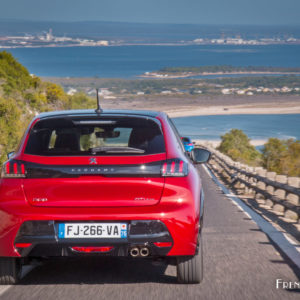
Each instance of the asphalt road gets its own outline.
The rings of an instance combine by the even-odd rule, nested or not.
[[[199,285],[181,285],[176,283],[176,267],[162,264],[154,265],[149,261],[138,260],[115,259],[97,260],[93,259],[85,260],[55,261],[36,267],[23,278],[18,286],[9,287],[0,297],[2,299],[14,300],[31,299],[43,300],[52,299],[148,299],[234,299],[300,299],[300,290],[292,290],[276,289],[276,278],[284,281],[299,282],[299,271],[280,253],[256,224],[226,198],[215,183],[208,176],[202,168],[201,170],[206,195],[204,227],[203,231],[204,251],[204,281]]]

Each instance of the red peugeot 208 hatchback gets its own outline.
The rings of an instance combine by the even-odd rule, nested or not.
[[[211,153],[203,149],[193,149],[190,156],[186,154],[175,126],[165,113],[148,111],[80,110],[43,113],[36,117],[29,126],[17,150],[9,155],[9,160],[3,165],[0,180],[0,284],[12,284],[17,282],[20,272],[21,266],[37,258],[69,256],[121,256],[125,257],[164,258],[168,263],[177,265],[177,276],[180,283],[199,283],[203,277],[203,265],[201,232],[203,216],[203,195],[201,181],[193,163],[207,162]]]

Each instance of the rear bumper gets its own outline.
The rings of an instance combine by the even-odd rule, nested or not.
[[[199,229],[199,217],[194,212],[194,207],[186,203],[174,203],[149,207],[132,208],[126,207],[114,209],[110,208],[70,208],[66,209],[48,208],[38,208],[30,207],[28,204],[17,207],[12,203],[4,208],[0,206],[0,256],[4,257],[37,256],[48,256],[75,255],[69,251],[71,246],[84,246],[88,244],[95,246],[113,246],[114,248],[110,255],[124,256],[128,255],[128,249],[134,245],[147,245],[150,249],[151,256],[167,256],[194,255],[196,250],[197,240],[197,236]],[[130,233],[126,241],[107,241],[103,240],[99,241],[91,240],[73,240],[63,241],[58,239],[55,229],[59,222],[87,222],[91,221],[96,222],[125,222],[131,226],[133,222],[142,221],[142,220],[159,221],[166,228],[157,234],[145,234],[139,237]],[[26,234],[22,233],[23,227],[29,221],[44,221],[50,229],[49,233],[39,234]],[[168,248],[159,248],[153,245],[154,242],[166,242],[172,240],[172,247]],[[16,249],[15,243],[31,243],[32,245],[25,250]],[[21,212],[17,214],[10,213],[9,210]]]
[[[139,220],[135,221],[127,221],[128,234],[126,238],[119,239],[113,238],[100,239],[95,238],[75,239],[61,239],[58,235],[58,226],[61,221],[30,221],[24,222],[20,228],[16,237],[14,246],[18,254],[23,257],[38,257],[69,256],[92,255],[119,256],[131,256],[130,251],[135,248],[139,250],[146,248],[150,252],[145,256],[150,256],[154,257],[161,256],[166,256],[169,252],[173,245],[173,240],[166,226],[160,221]],[[88,251],[94,247],[98,247],[92,251]],[[83,249],[79,250],[75,247],[82,247]],[[144,256],[140,254],[136,256]]]

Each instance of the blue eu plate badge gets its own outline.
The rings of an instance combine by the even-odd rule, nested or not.
[[[121,224],[121,238],[127,238],[127,224]]]

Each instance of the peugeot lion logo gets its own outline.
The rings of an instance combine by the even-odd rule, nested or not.
[[[90,158],[89,160],[89,164],[97,164],[97,159],[95,158]]]

